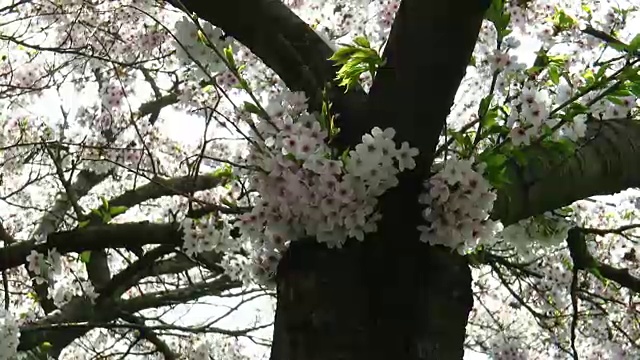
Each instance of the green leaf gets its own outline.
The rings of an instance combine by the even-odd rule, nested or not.
[[[489,110],[482,119],[482,126],[487,129],[495,128],[497,123],[497,118],[499,114],[498,110],[494,108],[494,109]]]
[[[340,157],[341,161],[346,165],[349,155],[350,148],[348,148],[344,150]]]
[[[594,76],[595,80],[599,80],[600,79],[604,76],[606,71],[609,67],[611,63],[607,63],[600,67],[600,68],[596,74]]]
[[[511,153],[516,161],[517,161],[519,165],[523,166],[527,165],[529,161],[527,157],[522,150],[518,149],[519,148],[514,148]]]
[[[640,33],[636,35],[635,36],[631,41],[628,46],[630,52],[634,52],[638,50],[640,50]]]
[[[598,268],[594,267],[590,268],[587,270],[602,282],[606,284],[609,281],[605,278],[603,276],[600,272]]]
[[[610,93],[610,96],[615,97],[625,97],[633,95],[633,93],[629,90],[624,88],[620,88]]]
[[[291,153],[286,153],[288,154],[284,155],[285,159],[287,159],[297,163],[298,161],[298,160],[295,156],[295,155]]]
[[[375,75],[376,69],[385,62],[380,56],[376,50],[369,48],[344,45],[345,46],[335,51],[330,60],[336,61],[336,65],[342,65],[337,72],[335,80],[339,80],[339,86],[346,87],[345,92],[347,92],[359,83],[361,75],[367,71],[371,72],[372,77]],[[369,41],[365,42],[362,38],[357,40],[363,45],[367,45]]]
[[[108,209],[109,208],[109,204],[107,199],[104,197],[100,197],[104,209]]]
[[[576,20],[571,17],[558,7],[556,7],[555,12],[553,19],[554,26],[561,31],[569,30],[576,24]]]
[[[217,178],[222,178],[220,179],[227,178],[231,178],[233,174],[233,170],[230,164],[225,164],[220,167],[214,171],[212,175]]]
[[[613,96],[607,96],[606,99],[611,102],[617,105],[622,105],[624,104],[622,100],[617,97]]]
[[[625,44],[611,41],[612,42],[608,42],[607,45],[616,50],[622,52],[628,51],[629,49],[630,48],[626,45]]]
[[[129,207],[123,206],[114,206],[109,209],[109,214],[113,216],[115,216],[126,212],[128,208]]]
[[[489,21],[493,23],[497,31],[498,37],[499,42],[511,32],[511,30],[507,28],[509,24],[510,20],[510,13],[507,11],[505,11],[505,0],[493,0],[490,6],[485,15],[485,18]]]
[[[558,85],[560,81],[560,71],[557,66],[553,65],[550,65],[548,71],[549,69],[549,76],[552,82],[556,85]]]
[[[231,46],[229,46],[224,49],[224,53],[228,63],[234,69],[236,69],[236,64],[234,59],[232,50]]]
[[[89,225],[90,221],[91,220],[84,220],[86,221],[82,221],[78,223],[78,227],[81,228],[83,228]]]
[[[371,47],[370,43],[366,37],[363,36],[359,36],[355,38],[354,37],[353,41],[355,44],[364,48],[369,48]]]
[[[108,224],[112,219],[112,217],[110,213],[108,212],[103,212],[102,215],[102,220],[104,224]]]
[[[478,113],[478,115],[481,119],[487,113],[490,105],[493,98],[493,94],[491,94],[481,99],[479,106]]]
[[[483,162],[485,162],[486,163],[488,168],[498,168],[503,167],[507,159],[507,158],[504,154],[498,153],[490,153],[489,155],[483,158]]]
[[[338,63],[338,64],[342,64],[346,63],[353,54],[359,51],[359,49],[355,47],[351,46],[347,46],[338,49],[334,53],[329,59],[334,61]]]
[[[637,67],[629,67],[624,70],[621,75],[620,78],[635,82],[640,82],[640,68],[636,66]]]
[[[82,252],[79,257],[80,261],[84,263],[88,263],[90,261],[91,251],[87,250]]]
[[[449,135],[454,139],[456,143],[463,151],[467,151],[473,147],[473,145],[472,141],[470,137],[467,133],[462,133],[457,131],[450,130]]]
[[[571,118],[575,117],[576,115],[583,114],[587,113],[590,109],[586,106],[577,102],[574,102],[568,106],[566,113]]]
[[[262,113],[261,109],[253,103],[245,101],[243,106],[244,110],[254,114],[261,115]]]
[[[198,41],[206,45],[208,44],[208,41],[204,33],[200,30],[198,30],[197,33],[197,37]]]
[[[629,89],[635,96],[640,97],[640,83],[634,83],[629,86]]]

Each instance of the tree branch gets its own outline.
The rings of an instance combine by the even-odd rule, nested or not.
[[[74,299],[55,312],[43,319],[31,324],[25,324],[21,329],[20,343],[17,350],[24,351],[35,348],[46,341],[52,344],[56,354],[75,339],[90,330],[101,325],[92,325],[92,323],[104,324],[115,320],[124,311],[132,314],[145,309],[187,302],[205,296],[210,296],[218,294],[238,286],[238,282],[229,281],[228,277],[222,275],[213,281],[196,283],[187,288],[146,294],[132,299],[114,302],[100,302],[95,306],[89,299],[79,297]],[[60,331],[58,324],[73,324],[76,323],[89,323],[89,325],[83,325],[67,327],[64,331]]]
[[[218,277],[214,280],[195,283],[187,288],[149,293],[130,299],[119,302],[118,307],[123,310],[131,313],[135,313],[144,309],[180,304],[205,296],[215,295],[234,288],[241,286],[241,282],[235,281],[231,281],[228,276],[224,275]]]
[[[173,225],[165,224],[144,223],[134,223],[94,226],[50,234],[45,244],[36,244],[35,240],[22,241],[0,249],[0,269],[6,269],[21,265],[32,249],[45,254],[48,249],[56,247],[59,252],[64,253],[107,248],[120,248],[129,246],[155,244],[163,244],[180,245],[181,237]],[[194,184],[191,177],[185,176],[165,180],[158,179],[137,189],[128,191],[110,201],[110,206],[132,206],[147,200],[166,196],[207,189],[223,184],[226,179],[214,176],[199,176]],[[56,224],[50,224],[47,229]]]
[[[605,278],[613,281],[637,293],[640,292],[640,279],[630,274],[629,269],[618,268],[602,263],[594,258],[589,252],[586,245],[585,233],[578,228],[574,228],[569,230],[567,242],[573,262],[574,266],[577,270],[584,270],[592,272]]]
[[[65,180],[63,174],[59,173],[61,183],[62,181],[66,191],[58,195],[53,206],[49,210],[42,218],[34,231],[30,234],[30,240],[48,239],[49,235],[57,230],[63,221],[66,214],[74,205],[74,202],[86,195],[93,188],[107,178],[108,173],[99,175],[87,170],[83,170],[78,173],[76,180],[73,184],[64,184]],[[48,288],[46,284],[38,284],[34,279],[32,282],[34,290],[38,296],[39,302],[43,310],[47,313],[51,312],[57,308],[48,296]],[[37,275],[27,269],[26,254],[22,259],[29,276],[33,278]],[[0,260],[0,267],[4,263]]]
[[[328,59],[333,55],[333,51],[323,39],[280,0],[243,0],[212,2],[193,0],[167,0],[178,9],[183,8],[216,26],[246,46],[268,66],[276,72],[292,91],[304,91],[313,110],[320,110],[323,88],[327,83],[331,83],[328,94],[335,111],[341,114],[339,124],[341,131],[339,138],[358,138],[363,134],[355,124],[361,121],[360,111],[365,101],[365,95],[361,88],[345,94],[335,81],[336,69]]]
[[[152,114],[159,113],[160,110],[165,107],[176,103],[179,101],[177,95],[172,93],[158,98],[142,104],[139,108],[138,111],[140,117],[143,117],[147,115]]]
[[[376,120],[376,125],[382,127],[395,127],[399,138],[419,148],[422,161],[428,169],[433,159],[433,154],[443,126],[451,108],[457,90],[469,63],[487,4],[478,0],[469,0],[453,2],[445,1],[403,0],[399,9],[384,52],[385,65],[379,68],[370,92],[368,102],[370,113]]]
[[[611,194],[633,187],[640,186],[640,167],[630,165],[637,164],[640,158],[640,123],[631,119],[614,119],[616,120],[594,121],[589,123],[586,139],[573,156],[565,157],[550,149],[544,149],[539,146],[533,146],[525,150],[527,161],[526,166],[520,166],[513,160],[508,163],[507,172],[510,183],[498,191],[498,197],[494,205],[492,217],[501,220],[506,226],[522,219],[566,206],[574,202],[591,196]]]
[[[154,244],[180,246],[182,242],[182,232],[175,224],[154,224],[146,222],[136,223],[114,224],[82,228],[51,234],[46,243],[36,244],[34,240],[23,241],[4,248],[0,249],[0,270],[11,268],[23,264],[28,254],[33,250],[44,254],[50,249],[55,248],[62,254],[73,252],[79,253],[88,250],[94,250],[108,248],[122,248],[132,246],[140,246]]]
[[[120,317],[124,320],[130,323],[138,326],[137,330],[140,332],[141,337],[146,339],[155,346],[157,351],[161,353],[164,356],[165,360],[174,360],[178,359],[178,355],[174,352],[171,349],[166,342],[162,340],[154,330],[147,327],[145,323],[144,319],[135,316],[130,314],[120,314]]]
[[[194,179],[192,176],[185,176],[166,179],[159,178],[153,179],[149,183],[132,190],[126,191],[121,195],[108,201],[110,206],[122,206],[131,207],[148,200],[155,199],[165,196],[184,195],[193,192],[205,190],[226,184],[229,178],[223,175],[206,174],[208,175],[201,175]]]

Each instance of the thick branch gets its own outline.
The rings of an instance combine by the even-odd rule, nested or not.
[[[337,70],[329,59],[334,52],[321,37],[279,0],[241,0],[210,2],[195,0],[168,0],[169,3],[180,9],[184,6],[190,12],[220,28],[226,33],[246,46],[281,77],[288,87],[295,91],[304,91],[309,98],[312,109],[319,109],[322,97],[322,89],[327,82],[332,83],[329,94],[335,109],[345,121],[339,124],[342,130],[342,136],[352,138],[363,135],[350,128],[359,120],[358,110],[366,98],[361,90],[344,94],[342,89],[338,88],[334,80]]]
[[[224,292],[238,287],[242,285],[240,282],[230,280],[227,276],[220,276],[216,280],[196,283],[186,288],[145,294],[131,299],[122,301],[119,306],[122,310],[133,313],[146,309],[185,303],[205,296],[220,294]]]
[[[0,249],[0,270],[11,268],[22,264],[32,250],[42,253],[46,253],[48,249],[56,248],[62,254],[73,252],[79,253],[88,250],[94,250],[108,248],[122,248],[132,246],[140,246],[152,244],[181,246],[182,234],[175,224],[154,224],[146,222],[141,223],[131,223],[104,225],[77,229],[69,231],[55,233],[50,235],[47,242],[42,244],[37,244],[32,240],[20,242],[4,248]]]
[[[493,217],[501,220],[506,225],[531,216],[562,207],[590,196],[612,194],[633,187],[640,186],[640,167],[636,166],[640,160],[640,123],[630,119],[614,119],[616,120],[594,121],[589,124],[586,140],[573,156],[565,157],[552,150],[533,147],[527,150],[528,163],[524,166],[519,166],[514,161],[509,164],[507,170],[510,183],[498,192],[498,198],[494,206]]]
[[[179,101],[177,94],[169,94],[153,100],[152,100],[141,105],[138,110],[140,117],[142,117],[151,114],[157,113],[163,108],[167,106],[175,104]]]
[[[36,245],[34,240],[19,242],[0,250],[0,269],[7,269],[21,264],[32,249],[46,254],[46,250],[56,247],[59,252],[64,253],[107,248],[119,248],[131,246],[154,244],[169,244],[176,245],[180,243],[180,235],[172,225],[164,224],[135,223],[127,224],[103,225],[50,234],[47,243]],[[167,180],[160,179],[134,190],[129,191],[111,200],[110,206],[132,206],[143,201],[160,197],[207,189],[217,186],[223,183],[225,179],[213,176],[199,176],[195,183],[188,177],[180,177]]]
[[[209,189],[223,185],[229,180],[228,177],[209,174],[198,176],[195,180],[190,176],[177,177],[168,179],[162,179],[160,178],[154,179],[149,183],[132,190],[126,191],[121,195],[109,201],[110,206],[123,206],[130,207],[152,199],[156,199],[164,196],[183,195],[193,192]]]
[[[427,169],[433,158],[433,152],[453,102],[455,94],[464,75],[472,53],[487,3],[477,0],[453,1],[429,1],[403,0],[399,9],[384,54],[387,63],[379,69],[371,90],[369,98],[370,114],[376,118],[376,126],[395,128],[400,138],[419,148]]]

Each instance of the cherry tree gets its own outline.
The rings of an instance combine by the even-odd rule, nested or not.
[[[639,3],[627,2],[464,0],[460,2],[404,0],[239,0],[214,3],[191,0],[64,0],[0,1],[1,204],[0,227],[3,308],[0,319],[0,358],[82,358],[248,359],[269,356],[272,360],[353,359],[461,359],[467,349],[498,359],[590,359],[639,357],[640,328],[637,311],[640,269],[636,246],[639,215],[634,188],[640,184],[638,161],[640,73]],[[264,307],[247,326],[220,325],[230,316],[260,298]],[[238,303],[212,317],[199,303],[230,298]],[[202,321],[185,323],[177,320],[181,308],[192,309]]]

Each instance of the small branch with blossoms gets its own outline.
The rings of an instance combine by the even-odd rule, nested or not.
[[[573,265],[576,269],[591,272],[599,278],[613,281],[635,292],[640,292],[640,279],[630,274],[629,269],[618,268],[602,263],[593,257],[589,252],[586,243],[587,240],[585,236],[590,231],[584,232],[579,228],[574,228],[569,231],[567,242],[573,262]]]
[[[142,203],[146,201],[159,198],[165,196],[181,195],[185,196],[194,192],[210,189],[217,187],[226,185],[231,179],[230,173],[224,172],[215,172],[209,174],[199,175],[195,181],[192,176],[186,176],[164,179],[159,177],[150,179],[150,182],[135,189],[129,190],[118,196],[109,200],[110,206],[123,206],[128,208]]]
[[[151,325],[131,323],[125,323],[87,322],[77,322],[73,323],[61,323],[26,326],[21,330],[25,332],[46,331],[53,331],[51,330],[61,331],[73,329],[76,330],[90,330],[95,328],[118,329],[152,330],[155,331],[173,331],[191,333],[216,333],[236,337],[248,336],[248,333],[272,326],[273,323],[262,324],[243,329],[233,330],[214,327],[210,326],[192,327],[188,327],[184,326],[167,324],[159,325]]]
[[[630,45],[623,42],[618,39],[610,34],[600,30],[598,30],[593,27],[589,25],[580,30],[585,34],[590,35],[601,40],[610,46],[617,50],[621,50],[631,56],[640,56],[640,49],[630,49]]]
[[[626,232],[640,228],[640,224],[629,224],[625,225],[615,228],[606,229],[592,228],[586,228],[582,227],[578,228],[582,233],[603,236],[607,234],[614,234],[626,236]]]
[[[9,246],[0,249],[0,269],[8,269],[23,264],[27,256],[33,251],[40,253],[45,253],[50,249],[56,248],[62,254],[73,252],[79,253],[88,250],[111,248],[123,248],[129,246],[140,246],[152,244],[159,244],[180,245],[182,236],[181,232],[173,224],[154,224],[146,222],[130,223],[103,225],[53,233],[49,235],[46,243],[38,243],[34,240],[21,241]]]
[[[157,351],[163,355],[165,360],[178,360],[178,355],[173,351],[172,351],[168,344],[160,338],[156,331],[150,329],[145,326],[145,320],[140,317],[135,316],[127,314],[121,314],[121,318],[129,323],[137,325],[141,327],[137,329],[141,337],[147,340],[155,346]]]
[[[498,188],[496,201],[491,218],[500,219],[505,226],[530,216],[566,206],[574,201],[598,194],[611,194],[632,187],[637,187],[640,183],[640,169],[627,166],[640,156],[640,149],[631,145],[640,139],[640,127],[637,122],[631,119],[611,119],[588,124],[583,145],[570,155],[561,155],[556,149],[539,146],[526,148],[522,152],[522,161],[513,160],[503,164],[508,181]],[[612,173],[622,174],[613,178]],[[562,183],[556,180],[563,179]]]
[[[246,46],[270,68],[274,70],[292,91],[303,91],[309,99],[310,109],[315,110],[321,109],[322,93],[322,84],[331,83],[335,86],[329,86],[329,97],[342,117],[350,121],[345,121],[342,136],[349,133],[352,141],[355,136],[360,136],[366,129],[352,131],[351,127],[363,120],[358,115],[365,102],[365,95],[360,87],[345,94],[334,81],[335,69],[329,59],[334,52],[317,33],[282,2],[261,0],[245,0],[228,2],[213,9],[207,5],[191,0],[170,0],[169,3],[179,9],[183,9],[221,28],[225,33]],[[249,8],[253,10],[247,14]]]
[[[110,324],[124,313],[133,314],[146,309],[172,305],[178,302],[188,302],[206,296],[211,296],[235,288],[238,284],[230,281],[227,277],[223,276],[211,281],[204,281],[191,284],[187,287],[174,290],[154,292],[124,300],[115,301],[106,301],[108,296],[100,294],[95,301],[81,297],[75,298],[64,306],[58,311],[34,323],[26,324],[19,328],[21,332],[19,350],[27,350],[39,347],[45,340],[53,345],[53,349],[58,351],[78,337],[95,327],[89,324],[96,323],[106,325]],[[65,328],[69,331],[58,331]]]

